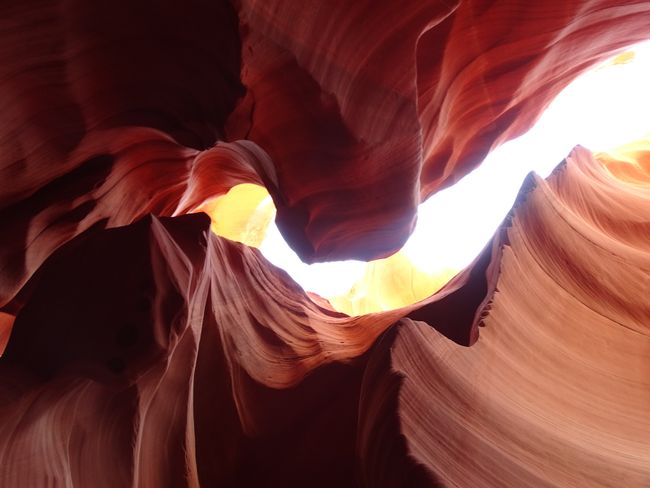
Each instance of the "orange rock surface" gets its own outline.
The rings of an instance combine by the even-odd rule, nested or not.
[[[281,486],[642,487],[650,485],[650,301],[650,151],[645,140],[603,155],[577,147],[546,181],[530,174],[510,214],[475,261],[435,293],[407,306],[389,289],[384,297],[398,309],[350,316],[307,293],[255,249],[210,233],[211,220],[196,210],[211,210],[219,222],[219,197],[241,183],[264,186],[273,199],[281,231],[305,261],[386,258],[400,248],[412,230],[420,201],[475,168],[492,148],[528,129],[555,95],[580,73],[650,35],[650,3],[627,1],[353,1],[82,2],[78,0],[5,1],[0,23],[0,334],[0,458],[0,487],[76,486],[81,487]],[[233,213],[231,232],[240,235],[243,223]]]

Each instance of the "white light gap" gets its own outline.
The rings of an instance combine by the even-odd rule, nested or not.
[[[402,250],[421,270],[429,272],[451,268],[461,270],[477,256],[511,207],[525,176],[532,171],[545,178],[577,144],[596,152],[604,151],[640,138],[650,132],[650,42],[630,47],[635,57],[624,64],[605,63],[579,77],[560,93],[533,127],[524,135],[502,145],[489,154],[479,167],[453,186],[437,193],[420,205],[417,227]],[[359,261],[343,261],[306,265],[287,245],[276,226],[272,223],[260,248],[267,259],[285,270],[305,289],[327,298],[345,294],[363,276],[367,263]]]

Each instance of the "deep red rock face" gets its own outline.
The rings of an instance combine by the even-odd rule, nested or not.
[[[412,231],[418,202],[475,168],[491,148],[527,129],[561,88],[594,63],[650,35],[650,5],[646,2],[316,2],[89,2],[70,1],[8,2],[0,8],[0,174],[0,347],[7,347],[0,361],[0,486],[472,486],[650,486],[650,338],[650,181],[648,143],[637,145],[625,155],[594,155],[578,146],[546,181],[530,175],[511,213],[475,262],[428,300],[391,312],[348,317],[302,289],[255,250],[213,235],[205,215],[183,215],[239,183],[266,185],[276,204],[280,228],[305,261],[381,257],[398,249]]]

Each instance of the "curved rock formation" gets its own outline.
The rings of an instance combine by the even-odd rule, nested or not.
[[[646,2],[575,1],[567,2],[291,2],[120,2],[103,5],[72,0],[46,0],[6,3],[0,18],[0,93],[4,109],[0,118],[0,345],[7,344],[0,365],[0,485],[5,486],[443,486],[645,486],[650,484],[650,386],[647,379],[650,276],[650,187],[647,142],[595,157],[579,146],[546,182],[530,175],[510,215],[475,262],[435,294],[418,303],[389,312],[347,316],[302,289],[255,250],[213,235],[205,215],[186,215],[239,183],[265,185],[278,209],[277,224],[304,260],[388,257],[408,238],[420,200],[469,172],[495,146],[527,129],[561,88],[593,64],[650,35],[650,5]]]
[[[644,2],[564,2],[560,4],[415,2],[397,5],[386,2],[337,2],[324,9],[319,2],[218,2],[189,4],[116,2],[109,7],[91,7],[77,0],[9,3],[2,20],[3,50],[0,92],[5,100],[0,167],[3,184],[0,196],[2,235],[11,235],[0,256],[3,278],[0,304],[6,302],[55,248],[96,223],[111,226],[128,224],[148,213],[167,215],[186,211],[242,182],[264,183],[278,208],[278,226],[305,260],[382,257],[398,249],[411,231],[420,199],[449,184],[478,164],[491,147],[527,129],[559,90],[585,69],[630,44],[649,37],[650,7]]]
[[[650,241],[639,237],[650,232],[650,179],[641,187],[614,179],[580,147],[547,182],[537,180],[536,187],[514,211],[499,265],[499,276],[479,342],[471,348],[458,347],[421,323],[403,323],[390,349],[391,365],[373,379],[371,390],[386,391],[397,381],[401,383],[396,408],[409,453],[445,486],[646,486],[650,480],[648,441],[650,437],[650,385],[648,381],[650,308],[647,298],[650,288]],[[389,443],[394,431],[373,440]],[[389,462],[388,455],[369,466]],[[371,428],[381,429],[379,417]]]
[[[284,272],[266,263],[257,250],[214,236],[204,215],[145,220],[121,229],[88,231],[52,256],[22,291],[22,307],[0,368],[3,419],[2,485],[42,486],[50,478],[61,484],[86,485],[100,472],[110,472],[92,486],[158,486],[242,484],[353,484],[357,479],[370,486],[398,486],[403,479],[412,485],[487,486],[642,486],[650,480],[647,440],[650,433],[647,326],[650,321],[649,241],[637,237],[650,231],[650,188],[616,179],[584,149],[578,148],[546,183],[531,176],[512,214],[475,264],[429,300],[406,309],[351,318],[314,303]],[[406,315],[465,338],[474,336],[477,323],[487,326],[472,348],[457,346],[423,323],[399,318]],[[396,324],[379,342],[375,338]]]

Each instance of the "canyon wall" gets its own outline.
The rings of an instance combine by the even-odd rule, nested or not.
[[[0,485],[5,486],[542,486],[647,486],[650,482],[650,343],[650,178],[648,141],[641,141],[610,154],[594,154],[578,146],[546,181],[530,174],[511,211],[476,261],[425,301],[387,312],[348,316],[301,288],[254,249],[212,234],[208,217],[193,211],[241,182],[265,185],[274,201],[279,229],[305,262],[385,257],[398,250],[413,229],[419,202],[473,170],[491,149],[528,129],[558,92],[579,74],[631,44],[650,37],[650,3],[629,1],[509,2],[371,1],[99,2],[32,0],[0,6],[0,269],[0,371]]]

